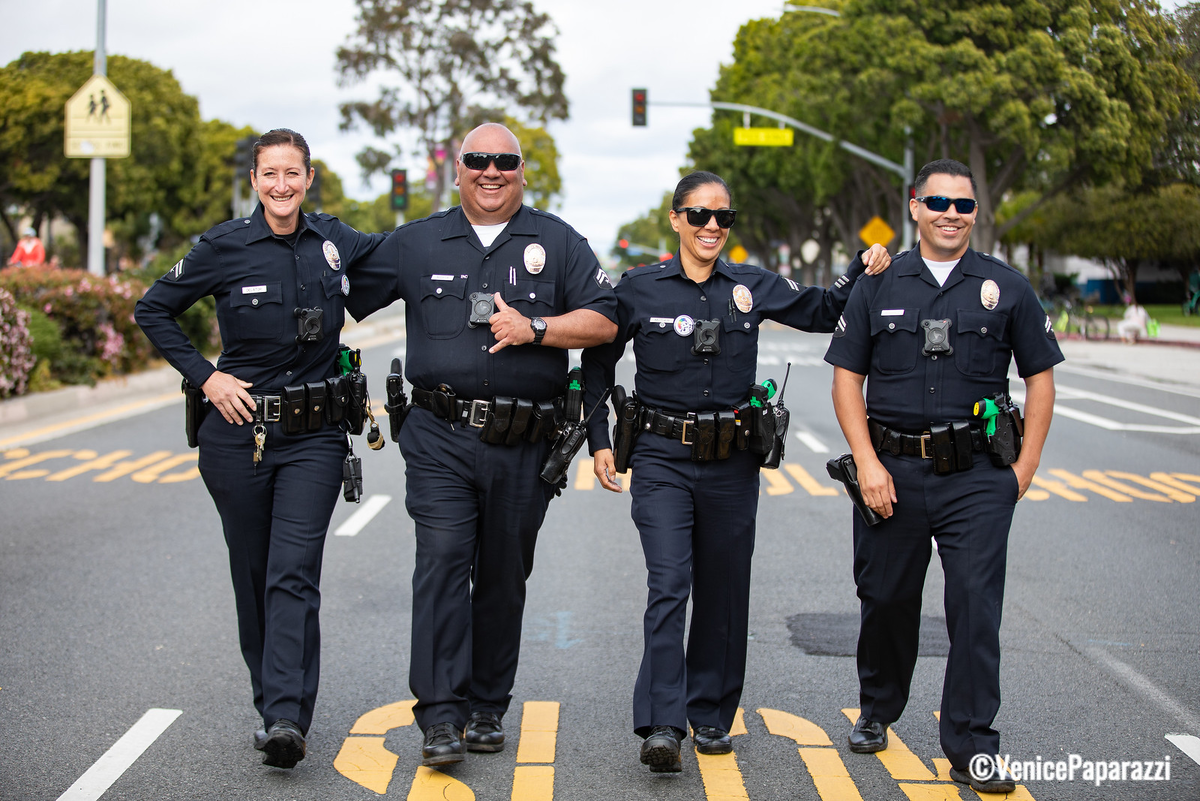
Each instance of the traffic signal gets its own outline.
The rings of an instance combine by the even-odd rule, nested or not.
[[[243,176],[254,168],[253,147],[258,137],[254,135],[249,135],[236,141],[235,168],[238,174]]]
[[[638,89],[636,88],[632,90],[632,126],[647,126],[647,90],[643,88]]]
[[[408,206],[407,183],[406,170],[402,169],[393,169],[391,172],[391,209],[395,211],[402,211],[406,210]]]
[[[626,239],[620,239],[618,242],[618,246],[622,249],[627,249],[629,246],[629,241]]]

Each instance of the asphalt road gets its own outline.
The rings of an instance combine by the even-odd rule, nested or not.
[[[924,597],[928,622],[909,709],[893,727],[892,747],[878,756],[852,755],[844,744],[857,694],[853,655],[857,606],[850,570],[850,506],[824,473],[824,461],[844,449],[828,397],[832,369],[822,363],[825,337],[764,331],[758,378],[782,378],[784,362],[793,363],[787,390],[793,433],[783,469],[762,474],[745,710],[734,758],[702,758],[687,752],[681,775],[651,775],[638,762],[629,701],[640,655],[646,576],[628,499],[598,489],[585,457],[573,467],[571,487],[550,507],[529,589],[522,660],[507,725],[510,745],[502,754],[476,754],[442,773],[418,770],[420,734],[407,713],[412,526],[403,508],[402,460],[394,444],[376,453],[357,442],[367,478],[363,505],[339,503],[327,542],[324,573],[322,686],[306,759],[293,772],[265,768],[250,743],[257,721],[237,644],[232,596],[219,520],[182,438],[182,402],[169,398],[125,411],[129,416],[78,430],[48,428],[24,444],[0,430],[0,799],[373,799],[381,795],[415,799],[919,799],[974,798],[974,792],[946,780],[935,728],[945,653],[940,566],[931,564]],[[1003,642],[1002,750],[1021,763],[1078,762],[1073,780],[1039,777],[1022,782],[1025,799],[1200,799],[1200,631],[1194,598],[1200,551],[1200,391],[1195,381],[1164,382],[1069,362],[1058,371],[1059,408],[1034,489],[1018,506],[1010,548]],[[1126,761],[1164,772],[1169,758],[1170,780],[1144,780],[1084,781],[1085,765]],[[364,361],[379,406],[388,361],[405,346],[398,340],[365,342]],[[360,525],[366,506],[380,511]]]

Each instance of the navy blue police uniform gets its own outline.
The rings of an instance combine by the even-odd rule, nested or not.
[[[220,514],[229,554],[242,654],[251,673],[254,701],[267,729],[280,718],[295,722],[305,734],[311,722],[319,678],[319,581],[324,540],[339,491],[348,438],[338,427],[324,425],[305,433],[286,433],[277,414],[282,407],[265,399],[278,397],[285,387],[318,382],[337,376],[338,333],[342,327],[355,263],[383,241],[383,234],[363,234],[325,214],[301,214],[295,235],[279,236],[272,232],[259,205],[250,217],[231,220],[209,229],[190,252],[150,288],[136,306],[135,319],[155,347],[188,381],[200,388],[216,369],[253,384],[247,391],[256,399],[266,436],[261,462],[254,464],[254,424],[229,424],[218,411],[206,415],[198,431],[199,470]],[[193,347],[175,319],[203,297],[214,296],[223,349],[215,367]],[[297,309],[321,309],[323,339],[298,345]]]
[[[878,456],[893,479],[897,499],[891,517],[870,528],[854,511],[854,575],[861,606],[861,627],[857,655],[862,717],[886,725],[898,720],[906,704],[917,656],[922,589],[935,538],[945,577],[945,612],[950,644],[940,715],[941,744],[953,767],[966,771],[974,754],[998,755],[999,734],[991,727],[1000,704],[999,639],[1009,531],[1019,488],[1012,467],[994,467],[976,434],[968,469],[936,475],[930,448],[901,447],[940,424],[969,421],[975,402],[1008,390],[1008,367],[1013,359],[1022,378],[1045,371],[1064,360],[1048,320],[1028,280],[1018,271],[991,256],[968,249],[941,287],[915,248],[896,257],[887,273],[858,282],[828,349],[825,361],[866,377],[866,406],[874,440],[881,435],[888,441]],[[954,351],[926,354],[924,320],[950,320],[946,342]]]
[[[640,535],[648,572],[648,598],[644,621],[644,654],[634,690],[634,732],[646,738],[654,726],[671,726],[686,732],[688,724],[731,729],[744,684],[751,568],[762,456],[748,449],[731,448],[727,459],[692,461],[694,427],[663,426],[659,430],[675,429],[674,437],[642,429],[630,456],[632,516]],[[583,361],[588,410],[598,401],[603,387],[614,385],[616,364],[631,339],[636,363],[635,392],[643,408],[639,418],[644,429],[652,418],[684,420],[690,413],[728,412],[745,403],[756,378],[759,327],[765,319],[813,332],[831,332],[863,266],[860,255],[830,289],[807,287],[756,266],[716,261],[711,275],[702,285],[688,278],[677,255],[667,262],[633,268],[617,283],[618,333],[613,343],[584,350]],[[699,321],[719,321],[719,353],[693,353],[694,329]],[[589,450],[611,448],[606,409],[588,420]],[[684,651],[684,630],[689,594],[694,606]]]
[[[555,488],[538,477],[551,443],[544,436],[533,441],[523,436],[511,445],[482,442],[480,425],[495,396],[542,403],[563,396],[569,364],[567,350],[531,344],[488,351],[496,342],[486,321],[471,327],[472,295],[496,293],[527,318],[556,316],[587,308],[614,320],[616,303],[610,283],[586,240],[558,217],[522,205],[490,246],[484,247],[460,206],[399,227],[363,265],[368,290],[351,296],[348,309],[358,317],[403,298],[407,309],[407,375],[413,386],[413,407],[406,418],[398,441],[406,464],[406,506],[416,529],[410,681],[416,719],[422,729],[449,721],[461,731],[471,713],[506,713],[518,660],[526,581],[532,570],[536,538]]]

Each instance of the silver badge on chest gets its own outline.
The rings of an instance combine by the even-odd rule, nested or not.
[[[340,255],[335,244],[329,240],[325,240],[322,246],[322,250],[325,258],[330,267],[335,271],[340,270],[341,266]]]
[[[995,309],[999,303],[1000,295],[1000,289],[994,280],[988,279],[983,283],[980,293],[980,297],[983,307],[990,311]]]
[[[524,266],[528,273],[532,275],[536,275],[543,271],[546,261],[546,252],[543,246],[538,243],[532,243],[525,248],[524,255]]]

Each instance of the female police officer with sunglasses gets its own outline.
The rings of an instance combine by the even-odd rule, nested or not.
[[[732,751],[729,733],[740,699],[745,670],[750,574],[762,455],[745,448],[744,437],[722,447],[701,448],[746,400],[756,379],[758,327],[765,318],[807,331],[832,332],[858,275],[885,270],[891,259],[880,245],[855,257],[848,273],[827,290],[806,287],[756,266],[726,263],[719,258],[736,215],[726,183],[713,173],[697,171],[683,178],[675,189],[669,223],[681,238],[678,253],[666,262],[630,269],[618,284],[618,335],[612,344],[583,351],[588,410],[598,401],[603,387],[614,385],[616,364],[631,339],[636,359],[637,438],[630,454],[632,515],[640,534],[648,572],[648,599],[644,622],[644,654],[634,693],[634,731],[644,738],[639,757],[654,772],[681,771],[680,746],[690,722],[698,753],[721,754]],[[605,413],[598,412],[590,419],[588,434],[597,477],[605,488],[620,493]],[[684,630],[689,594],[694,603],[685,656]]]
[[[260,201],[251,216],[222,223],[207,231],[188,254],[150,288],[136,306],[136,321],[165,358],[207,396],[209,412],[198,429],[199,470],[222,518],[235,594],[241,649],[251,675],[255,705],[265,725],[255,736],[255,747],[265,752],[264,765],[290,769],[305,756],[305,736],[312,718],[319,676],[319,581],[324,540],[342,480],[342,464],[347,452],[346,433],[325,421],[318,402],[327,379],[337,377],[338,337],[351,284],[346,271],[383,241],[383,234],[364,235],[324,214],[304,214],[299,210],[314,176],[306,141],[294,131],[276,128],[254,142],[251,181]],[[175,319],[202,297],[214,296],[223,349],[215,368],[193,347]],[[292,400],[304,406],[298,416]]]

